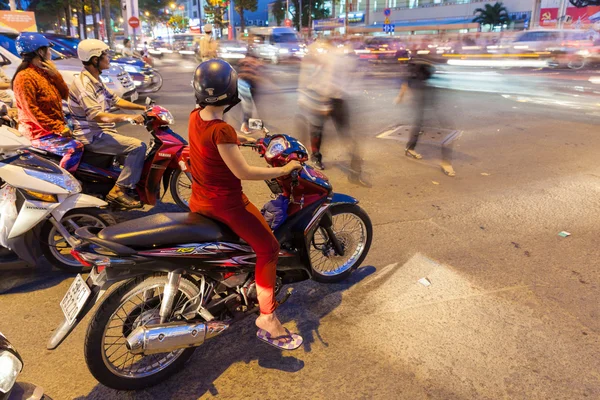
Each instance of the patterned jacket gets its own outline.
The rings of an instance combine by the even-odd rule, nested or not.
[[[13,89],[18,111],[19,131],[31,140],[36,139],[52,134],[59,134],[66,128],[62,106],[62,100],[68,98],[69,88],[60,74],[54,77],[42,69],[30,64],[29,67],[19,72],[13,83]]]

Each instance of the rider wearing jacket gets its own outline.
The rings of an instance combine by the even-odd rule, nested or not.
[[[86,149],[96,153],[112,155],[126,155],[123,169],[115,185],[106,197],[107,201],[128,209],[142,207],[142,203],[134,199],[127,194],[127,189],[134,189],[141,176],[147,144],[137,139],[117,134],[114,123],[127,121],[140,124],[144,122],[143,115],[121,114],[109,113],[112,107],[133,110],[145,110],[145,106],[135,104],[120,98],[103,84],[100,78],[101,71],[110,68],[109,47],[102,41],[95,39],[87,39],[80,42],[78,46],[78,57],[83,62],[84,68],[79,76],[74,79],[70,89],[68,105],[75,125],[74,132],[75,137],[83,143]]]
[[[190,158],[193,181],[190,205],[191,210],[219,221],[227,225],[253,248],[256,254],[256,270],[255,275],[260,314],[255,324],[259,327],[259,339],[277,338],[281,348],[297,348],[302,340],[298,335],[289,333],[274,314],[276,306],[274,291],[276,280],[276,268],[279,252],[279,244],[260,212],[247,198],[242,191],[241,180],[267,180],[290,174],[295,169],[302,168],[299,162],[293,161],[283,167],[273,168],[254,167],[248,164],[239,148],[240,140],[247,141],[245,137],[238,137],[234,128],[222,120],[224,113],[239,103],[237,84],[237,72],[225,61],[213,59],[200,64],[195,71],[193,85],[199,107],[191,113],[189,123]]]
[[[76,170],[83,154],[83,144],[72,138],[70,130],[66,124],[62,107],[62,101],[67,99],[69,92],[69,88],[56,68],[51,61],[50,42],[41,34],[34,32],[23,32],[16,40],[16,47],[23,60],[17,69],[12,81],[12,87],[15,95],[16,105],[18,111],[19,131],[27,137],[35,147],[63,156],[60,165],[70,171]]]

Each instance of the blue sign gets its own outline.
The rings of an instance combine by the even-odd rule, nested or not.
[[[383,27],[383,32],[387,33],[391,33],[395,32],[395,24],[384,24]]]
[[[391,11],[390,8],[386,8],[384,11],[384,15],[386,16],[390,16],[391,15]]]

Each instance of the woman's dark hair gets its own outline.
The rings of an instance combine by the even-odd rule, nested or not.
[[[130,39],[126,38],[124,39],[123,40],[123,44],[126,45],[130,42]]]
[[[18,67],[11,81],[11,89],[13,89],[14,82],[18,74],[22,71],[28,68],[35,57],[38,56],[38,50],[41,50],[40,49],[45,51],[48,47],[44,46],[34,52],[24,54],[22,57],[22,61],[20,65]]]

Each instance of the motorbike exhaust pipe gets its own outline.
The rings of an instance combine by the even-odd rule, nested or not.
[[[209,339],[218,335],[228,328],[229,324],[219,321],[212,321],[208,322],[196,322],[190,323],[180,322],[176,322],[146,326],[141,326],[135,329],[126,339],[126,346],[129,351],[134,354],[141,354],[145,355],[169,352],[179,349],[199,346],[203,344],[205,340]]]

